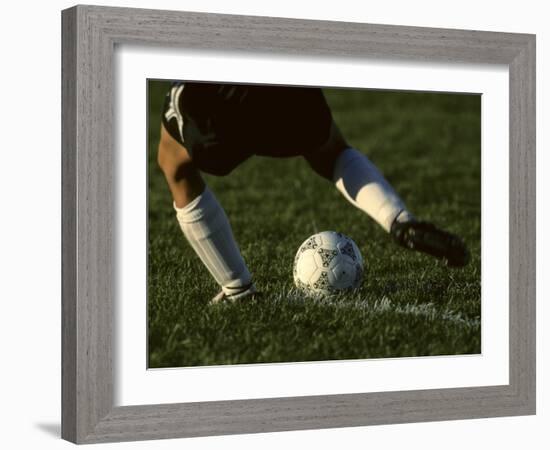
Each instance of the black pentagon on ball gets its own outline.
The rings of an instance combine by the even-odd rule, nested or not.
[[[333,259],[338,255],[338,251],[336,250],[330,250],[323,248],[318,248],[317,253],[321,256],[322,262],[323,267],[329,267],[330,264]]]
[[[342,254],[346,255],[350,257],[355,261],[357,260],[357,256],[353,247],[353,244],[348,240],[344,246],[340,249]]]

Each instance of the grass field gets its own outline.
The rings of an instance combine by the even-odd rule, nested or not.
[[[167,83],[149,82],[150,127],[148,137],[149,184],[148,239],[148,333],[149,367],[161,367],[348,359],[481,353],[481,286],[480,271],[481,191],[480,96],[347,90],[325,90],[335,118],[350,143],[368,155],[386,175],[414,214],[464,237],[473,257],[465,269],[450,270],[431,258],[405,250],[395,245],[381,228],[360,211],[352,207],[330,183],[314,174],[302,159],[251,158],[226,178],[206,177],[206,181],[228,213],[238,243],[263,297],[257,301],[211,307],[207,303],[219,290],[190,248],[178,227],[169,192],[156,162],[161,107]],[[367,263],[363,286],[353,294],[322,301],[305,299],[293,290],[292,263],[297,248],[310,234],[325,230],[340,231],[355,239]]]

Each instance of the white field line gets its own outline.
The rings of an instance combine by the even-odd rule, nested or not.
[[[357,300],[351,302],[340,299],[335,300],[328,298],[313,300],[318,305],[325,305],[329,307],[344,310],[354,310],[359,312],[374,313],[378,313],[391,312],[402,315],[409,315],[426,318],[432,321],[437,321],[444,320],[463,327],[470,328],[479,328],[481,323],[480,319],[464,317],[460,312],[453,311],[446,309],[441,310],[432,302],[416,304],[410,303],[402,304],[392,303],[388,297],[385,296],[380,299],[372,302]]]
[[[398,304],[392,303],[390,299],[384,296],[380,299],[373,302],[366,302],[356,301],[349,303],[342,302],[334,305],[340,308],[351,308],[357,310],[363,310],[373,312],[389,312],[426,318],[434,321],[443,320],[469,328],[478,328],[481,323],[479,319],[473,319],[465,317],[459,312],[446,310],[439,310],[433,302],[416,304],[412,303]]]
[[[416,304],[407,303],[402,305],[398,304],[393,304],[387,297],[383,297],[379,300],[377,300],[371,305],[364,303],[370,311],[381,312],[391,311],[395,313],[408,315],[408,314],[425,317],[431,320],[443,320],[452,322],[469,328],[472,327],[480,327],[480,319],[465,318],[460,312],[452,311],[447,309],[439,310],[434,303],[430,302],[426,303]],[[361,302],[353,302],[358,304]]]

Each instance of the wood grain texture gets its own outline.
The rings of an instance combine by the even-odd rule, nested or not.
[[[510,384],[518,389],[518,394],[535,413],[536,371],[536,348],[535,344],[536,330],[535,301],[536,271],[536,144],[535,40],[533,38],[516,56],[509,66],[510,78],[510,149],[509,162],[510,174],[509,199],[510,219],[509,223],[510,243],[510,277],[509,281],[510,301]]]
[[[63,261],[62,306],[63,322],[62,437],[73,442],[87,443],[291,430],[528,414],[535,413],[535,39],[533,35],[380,25],[86,6],[79,6],[63,11],[63,76],[63,159]],[[113,46],[120,43],[176,47],[205,51],[259,52],[305,58],[315,55],[333,58],[376,58],[509,65],[510,78],[510,384],[502,386],[231,401],[113,407],[113,331],[115,264],[113,250],[113,222],[115,203],[113,164],[115,159],[113,117]]]
[[[62,422],[62,437],[72,441],[76,441],[76,365],[77,353],[76,312],[77,304],[76,275],[77,262],[76,251],[76,132],[77,128],[76,113],[76,63],[77,59],[76,42],[76,10],[72,9],[63,14],[62,19],[62,135],[62,286]]]
[[[68,139],[63,141],[64,175],[66,182],[63,186],[64,200],[63,213],[71,227],[62,238],[68,255],[63,255],[64,281],[71,289],[63,292],[64,339],[63,344],[63,401],[73,406],[62,417],[62,437],[79,442],[92,433],[97,423],[111,411],[113,403],[112,340],[113,279],[112,222],[113,209],[112,84],[112,40],[97,27],[84,8],[77,7],[64,12],[63,27],[63,42],[67,43],[63,58],[64,82],[70,95],[64,99],[68,106],[63,105],[63,131]]]

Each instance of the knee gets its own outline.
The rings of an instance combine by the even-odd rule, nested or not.
[[[192,175],[195,169],[191,158],[185,149],[177,143],[173,142],[173,139],[164,135],[160,139],[157,156],[157,163],[168,181],[176,181],[187,178]]]
[[[332,181],[335,167],[337,159],[341,152],[340,151],[331,153],[312,154],[305,157],[310,167],[319,175],[327,180]]]
[[[326,143],[314,152],[304,155],[308,163],[313,170],[322,177],[332,181],[335,166],[337,160],[341,154],[348,146],[348,145],[334,122],[333,122],[330,135]]]
[[[158,160],[158,164],[168,182],[176,182],[190,178],[196,171],[191,159],[174,157],[172,155],[168,155],[161,151],[159,151]]]

